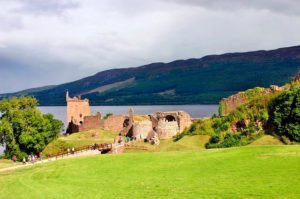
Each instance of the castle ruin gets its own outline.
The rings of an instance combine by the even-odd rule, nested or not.
[[[102,118],[100,112],[95,115],[91,115],[91,113],[88,99],[81,99],[80,97],[76,97],[70,98],[67,91],[66,97],[67,105],[67,123],[68,125],[66,133],[72,133],[94,129],[100,128],[113,131],[118,132],[127,137],[131,138],[135,140],[153,140],[154,138],[165,139],[171,138],[179,133],[183,132],[185,128],[188,128],[192,122],[189,114],[183,111],[163,112],[159,112],[149,115],[134,115],[133,111],[131,108],[128,115],[112,115],[107,118]]]

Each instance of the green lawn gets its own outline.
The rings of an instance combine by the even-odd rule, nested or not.
[[[19,165],[23,164],[19,162],[15,163],[11,160],[5,159],[0,159],[0,169],[9,167]]]
[[[185,152],[167,152],[109,155],[102,155],[62,160],[22,169],[7,173],[0,173],[0,198],[8,199],[23,198],[124,198],[134,199],[143,198],[269,198],[300,198],[300,146],[247,146],[249,147],[209,150],[198,152],[193,151]]]

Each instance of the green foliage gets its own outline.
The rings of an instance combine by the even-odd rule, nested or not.
[[[113,113],[107,113],[104,117],[104,119],[108,119],[107,118],[113,115]]]
[[[291,141],[300,142],[300,89],[296,88],[285,92],[283,93],[272,101],[269,112],[270,116],[270,123],[274,129],[274,133],[278,135],[283,138],[283,141],[287,143],[286,138],[287,138]]]
[[[268,127],[267,125],[269,118],[268,107],[271,101],[278,96],[280,92],[271,93],[266,93],[264,89],[257,87],[258,88],[251,89],[241,93],[240,95],[246,96],[248,100],[243,104],[238,107],[226,116],[214,116],[213,117],[195,122],[195,126],[191,127],[175,138],[180,139],[184,136],[196,134],[203,135],[208,135],[212,136],[206,146],[208,148],[217,148],[237,146],[242,146],[250,143],[254,141],[263,135]],[[223,112],[226,108],[224,102],[225,101],[221,101],[219,110],[221,115],[223,115],[222,111]]]
[[[174,141],[177,141],[181,139],[185,136],[200,135],[215,135],[214,130],[212,127],[212,120],[209,118],[205,119],[201,119],[192,124],[189,128],[187,128],[181,133],[174,136]]]
[[[256,87],[252,89],[249,89],[242,93],[249,99],[251,99],[261,96],[261,93],[262,95],[265,89],[261,87]]]
[[[226,108],[225,103],[222,99],[219,103],[219,107],[218,110],[219,116],[224,116],[226,111]]]
[[[43,115],[36,107],[38,103],[36,99],[32,97],[23,97],[17,98],[15,97],[11,99],[7,99],[0,101],[0,110],[1,114],[0,121],[0,143],[6,145],[5,155],[8,157],[15,155],[20,159],[27,156],[27,154],[33,153],[36,154],[42,151],[46,145],[56,138],[57,138],[60,132],[63,125],[61,121],[54,119],[51,114],[47,114]]]

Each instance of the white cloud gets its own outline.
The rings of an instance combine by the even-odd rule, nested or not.
[[[259,1],[227,0],[210,1],[206,0],[154,0],[150,1],[128,0],[84,0],[80,1],[56,0],[45,1],[41,0],[16,0],[8,1],[0,0],[0,6],[2,10],[0,16],[0,79],[4,80],[14,77],[4,74],[1,70],[8,67],[7,62],[1,61],[1,58],[7,60],[14,60],[14,68],[9,70],[26,69],[24,73],[19,73],[21,81],[16,81],[13,89],[8,85],[1,84],[0,93],[35,86],[50,84],[55,84],[77,79],[109,68],[137,66],[158,61],[169,61],[194,57],[201,57],[208,54],[265,49],[269,49],[300,44],[300,18],[297,7],[299,2],[291,0],[263,0]],[[41,78],[29,78],[25,75],[35,74],[39,69]]]

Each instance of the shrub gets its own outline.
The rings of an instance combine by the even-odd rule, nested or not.
[[[209,141],[209,143],[215,144],[219,142],[220,141],[220,137],[217,135],[215,135],[211,137]]]
[[[239,135],[234,134],[234,135],[230,133],[228,134],[224,137],[224,140],[222,144],[223,147],[228,147],[239,146],[240,144],[241,136]]]
[[[273,127],[275,133],[281,137],[284,138],[284,136],[288,138],[289,140],[293,141],[300,142],[300,89],[298,88],[299,89],[294,89],[285,92],[280,95],[272,101],[269,107],[269,116],[270,114],[269,122],[272,127]]]

